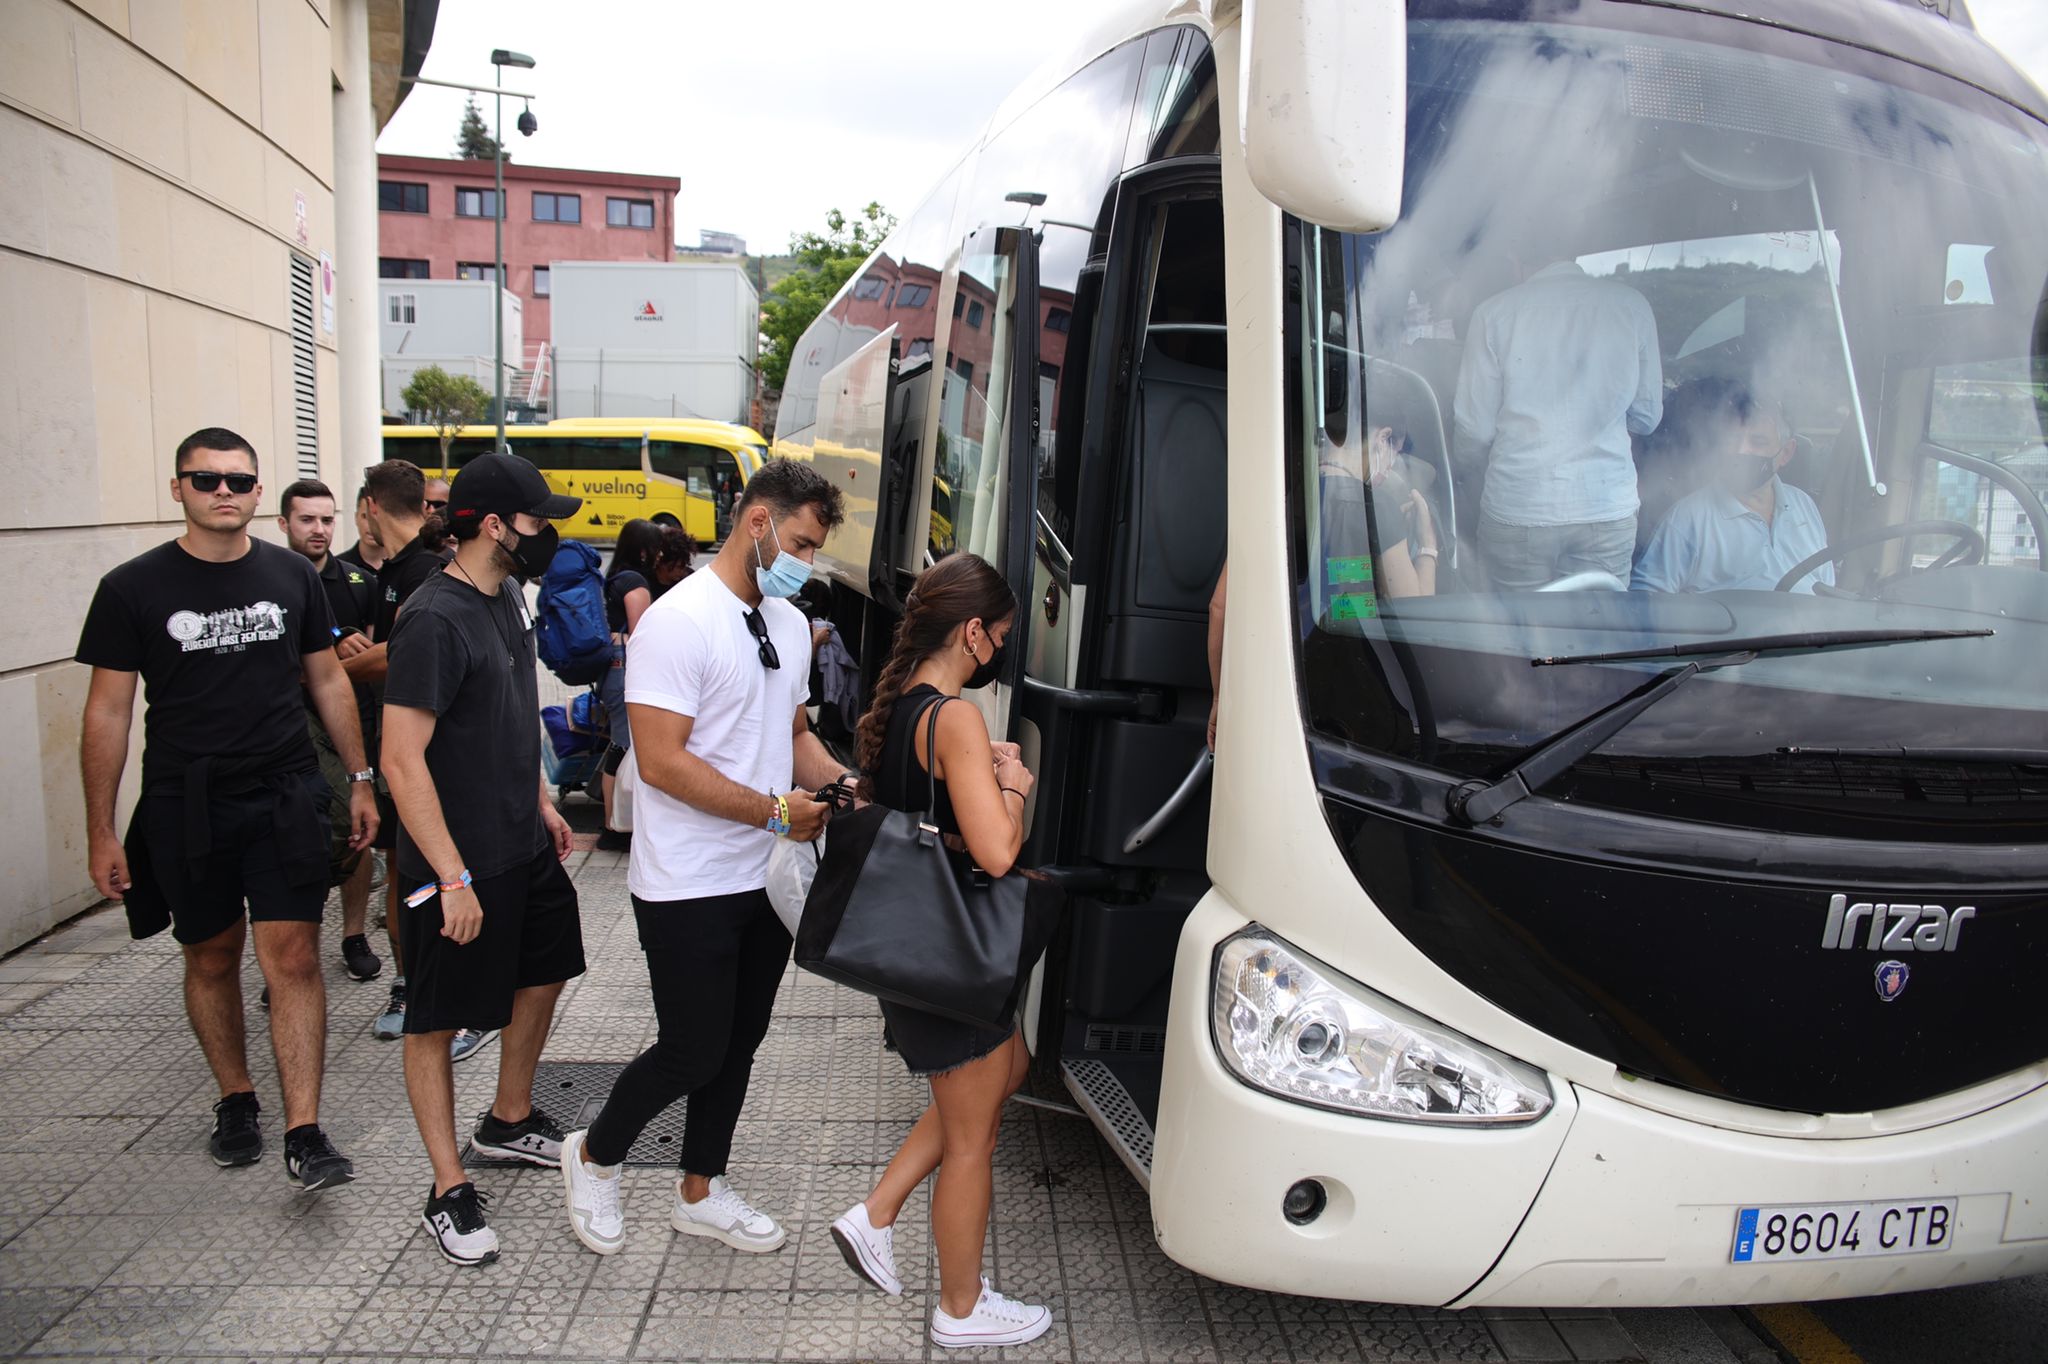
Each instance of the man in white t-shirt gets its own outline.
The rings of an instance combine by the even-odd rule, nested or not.
[[[809,579],[811,559],[843,515],[841,493],[809,464],[773,459],[751,478],[734,512],[730,533],[709,570],[688,577],[645,610],[629,644],[625,690],[639,776],[628,882],[658,1019],[658,1040],[624,1070],[592,1126],[564,1138],[562,1164],[573,1231],[599,1254],[615,1253],[624,1243],[619,1166],[643,1128],[674,1101],[687,1097],[687,1121],[670,1224],[746,1251],[773,1251],[786,1237],[774,1219],[753,1209],[725,1178],[732,1137],[792,944],[765,893],[768,861],[776,836],[812,841],[823,828],[828,808],[809,793],[845,774],[806,723],[811,632],[803,613],[787,601]]]

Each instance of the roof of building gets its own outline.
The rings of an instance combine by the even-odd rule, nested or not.
[[[681,182],[678,177],[542,166],[508,160],[503,167],[506,181],[520,180],[619,187],[630,187],[679,191]],[[409,171],[421,173],[455,173],[482,164],[478,159],[422,157],[380,154],[378,160],[379,171]]]

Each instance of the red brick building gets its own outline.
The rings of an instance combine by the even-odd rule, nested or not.
[[[548,263],[558,260],[671,262],[674,258],[674,200],[681,181],[671,177],[540,167],[512,161],[504,165],[506,287],[523,298],[524,334],[528,350],[551,338]],[[489,161],[379,155],[379,273],[383,278],[490,279],[494,269],[492,210],[495,191]]]

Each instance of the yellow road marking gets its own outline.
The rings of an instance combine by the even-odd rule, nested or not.
[[[1771,1304],[1751,1307],[1750,1311],[1771,1334],[1776,1342],[1802,1364],[1863,1364],[1862,1358],[1809,1308],[1798,1304]]]

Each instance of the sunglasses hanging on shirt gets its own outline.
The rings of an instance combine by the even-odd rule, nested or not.
[[[769,635],[765,620],[757,607],[745,611],[744,617],[748,630],[759,645],[758,657],[761,663],[766,669],[779,670],[780,665],[779,656]]]

